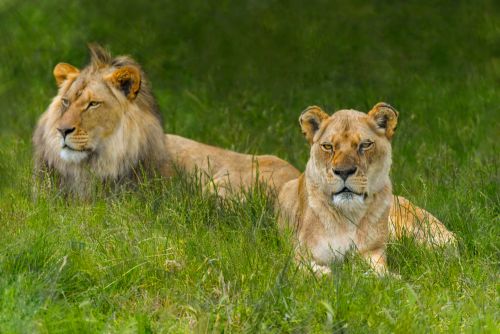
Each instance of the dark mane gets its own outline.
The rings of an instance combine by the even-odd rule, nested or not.
[[[88,46],[90,53],[90,59],[91,63],[90,66],[95,70],[111,65],[112,61],[112,57],[110,53],[105,49],[99,45],[94,43],[90,43]]]
[[[141,76],[141,87],[137,96],[135,102],[141,109],[152,113],[160,122],[163,125],[162,117],[155,99],[153,95],[150,83],[141,67],[134,59],[129,56],[118,56],[114,58],[111,56],[110,52],[98,44],[94,43],[90,43],[88,46],[90,53],[90,64],[84,69],[91,73],[94,73],[109,67],[117,69],[126,66],[131,66],[139,69]]]

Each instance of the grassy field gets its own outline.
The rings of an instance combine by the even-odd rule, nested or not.
[[[499,274],[500,214],[500,7],[496,1],[444,1],[426,5],[421,1],[390,2],[336,1],[73,1],[63,6],[58,0],[30,1],[1,0],[0,5],[0,267],[0,333],[65,332],[296,332],[498,333],[500,322]],[[276,154],[303,169],[309,151],[296,122],[302,109],[314,103],[331,112],[345,107],[366,111],[379,100],[389,102],[400,111],[400,123],[394,143],[393,183],[396,191],[436,214],[459,238],[458,254],[441,250],[427,250],[405,239],[389,246],[390,269],[402,276],[401,280],[363,275],[367,268],[355,258],[334,266],[334,276],[318,279],[293,265],[289,238],[279,235],[271,199],[256,191],[245,202],[231,201],[222,204],[202,193],[193,181],[181,176],[167,183],[151,179],[136,191],[96,198],[90,203],[69,202],[50,194],[35,204],[31,198],[31,133],[36,121],[57,91],[51,69],[62,60],[80,67],[87,63],[87,42],[100,42],[116,54],[131,54],[147,71],[163,114],[165,131],[242,152]]]

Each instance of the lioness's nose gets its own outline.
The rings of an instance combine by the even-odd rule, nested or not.
[[[64,140],[66,136],[71,133],[75,130],[75,127],[71,127],[73,128],[57,128],[57,129],[61,134],[63,138]]]
[[[353,174],[357,171],[357,167],[349,167],[351,168],[334,169],[334,174],[338,175],[340,177],[345,181],[349,176]]]

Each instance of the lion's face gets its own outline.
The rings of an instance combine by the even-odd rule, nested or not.
[[[387,104],[378,104],[367,114],[352,110],[341,110],[329,116],[317,107],[310,107],[301,116],[300,120],[303,132],[311,143],[310,159],[308,163],[306,174],[316,184],[327,200],[329,204],[339,208],[353,208],[363,204],[367,197],[381,190],[388,181],[391,162],[391,146],[390,142],[397,120],[397,112]]]
[[[64,160],[69,162],[80,163],[93,154],[98,154],[104,143],[108,143],[110,136],[114,135],[118,128],[129,103],[134,99],[140,84],[140,76],[138,70],[130,66],[117,69],[112,67],[106,67],[79,72],[77,69],[67,64],[60,64],[53,70],[61,89],[54,103],[57,110],[55,124],[60,141],[60,157]]]
[[[108,139],[108,138],[116,129],[122,117],[123,111],[119,106],[117,99],[101,80],[95,80],[85,83],[83,78],[77,78],[58,98],[58,103],[60,111],[60,116],[56,123],[57,130],[60,137],[61,153],[61,158],[68,161],[78,162],[84,159],[92,153],[98,151],[100,144]]]
[[[113,57],[104,49],[96,45],[90,45],[91,63],[81,70],[71,65],[64,63],[57,64],[53,71],[59,90],[49,107],[41,116],[35,129],[33,136],[35,171],[42,176],[47,172],[55,172],[63,176],[61,184],[72,191],[86,196],[89,192],[92,179],[115,181],[127,180],[136,175],[136,167],[143,167],[149,171],[155,171],[166,166],[167,156],[164,150],[164,135],[159,113],[146,78],[139,65],[132,59],[126,56]]]

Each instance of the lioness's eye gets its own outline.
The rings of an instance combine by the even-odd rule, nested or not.
[[[373,148],[374,142],[372,141],[366,141],[360,144],[360,148],[363,150],[367,150],[371,148],[372,146]]]
[[[101,104],[101,102],[96,101],[92,101],[90,102],[89,103],[87,109],[92,108],[96,108],[100,106]]]
[[[333,147],[332,144],[327,143],[323,143],[322,145],[321,143],[321,147],[324,151],[331,152],[333,151]]]
[[[64,107],[68,107],[69,105],[69,100],[65,98],[63,98],[62,97],[61,102]]]

